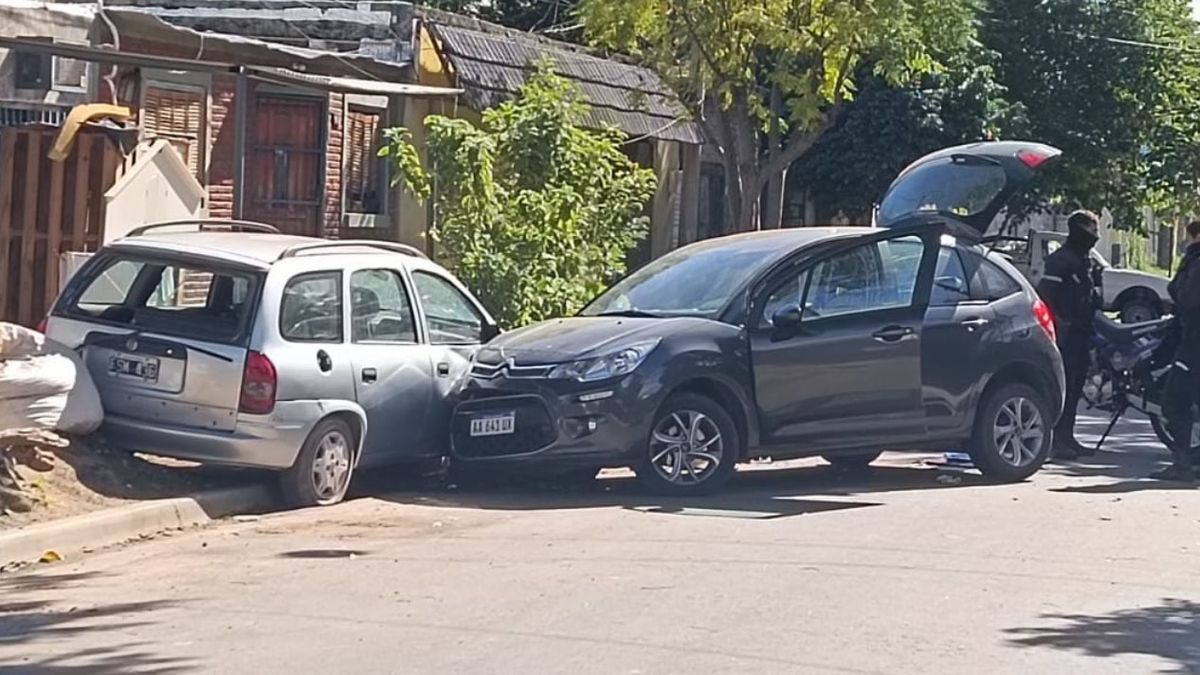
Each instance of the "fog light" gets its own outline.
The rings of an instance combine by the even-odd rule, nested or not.
[[[562,420],[562,427],[571,438],[578,439],[587,436],[595,432],[598,428],[599,418],[592,416],[581,416],[579,417],[573,417]]]
[[[601,391],[584,394],[578,396],[578,401],[585,403],[593,402],[607,399],[612,397],[615,393],[611,390],[604,390],[606,391]]]

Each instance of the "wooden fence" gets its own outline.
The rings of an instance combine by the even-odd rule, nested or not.
[[[60,254],[65,251],[95,251],[103,238],[105,210],[104,194],[114,183],[123,164],[123,155],[117,145],[101,130],[81,130],[67,160],[53,163],[46,155],[57,137],[58,128],[0,128],[0,320],[33,326],[44,318],[59,291],[58,284]]]

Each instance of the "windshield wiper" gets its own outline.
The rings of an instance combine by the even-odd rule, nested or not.
[[[617,317],[640,318],[665,318],[661,315],[639,310],[632,310],[621,310],[604,312],[594,315],[600,317]]]

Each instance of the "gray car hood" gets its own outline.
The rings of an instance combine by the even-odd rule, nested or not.
[[[483,363],[498,364],[511,357],[517,365],[533,365],[561,363],[609,354],[636,343],[663,338],[680,332],[713,326],[714,321],[696,318],[576,317],[546,321],[502,334],[481,349],[476,358]]]

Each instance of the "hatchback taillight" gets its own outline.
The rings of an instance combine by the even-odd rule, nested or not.
[[[239,411],[252,414],[268,414],[272,412],[275,404],[277,387],[277,372],[275,366],[267,356],[254,350],[248,353],[245,365],[239,405]]]
[[[38,323],[36,327],[36,331],[44,335],[48,328],[48,323],[49,317],[47,316]]]
[[[1036,318],[1041,327],[1052,341],[1056,341],[1056,330],[1052,313],[1048,306],[1042,299],[1038,298],[1034,303],[1033,310]]]

